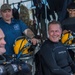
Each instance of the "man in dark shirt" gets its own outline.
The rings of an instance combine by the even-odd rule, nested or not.
[[[63,47],[65,46],[60,42],[59,42],[61,35],[62,31],[61,24],[57,21],[53,21],[49,23],[48,30],[49,37],[48,38],[43,44],[38,52],[39,53],[37,53],[40,58],[38,59],[40,59],[39,63],[41,63],[41,71],[38,71],[41,72],[42,71],[43,72],[39,74],[42,75],[75,75],[74,72],[75,74],[75,65],[70,56],[66,48],[67,47]],[[39,66],[38,63],[37,65]],[[37,73],[36,75],[38,75]],[[36,61],[36,58],[35,59]]]
[[[72,3],[68,5],[67,10],[69,14],[69,17],[62,22],[63,32],[63,33],[67,33],[65,32],[70,31],[75,32],[75,3]],[[72,50],[68,50],[73,60],[74,60],[74,52]]]

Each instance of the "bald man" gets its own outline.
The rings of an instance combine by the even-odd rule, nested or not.
[[[0,65],[1,65],[0,67],[0,70],[2,70],[3,72],[0,71],[0,75],[8,75],[9,74],[9,75],[19,75],[19,74],[21,75],[20,72],[17,71],[21,71],[24,70],[24,72],[26,72],[26,73],[30,73],[30,69],[28,65],[24,63],[24,64],[17,65],[17,63],[15,63],[15,64],[13,63],[16,67],[18,70],[14,70],[14,67],[11,66],[12,63],[6,66],[2,65],[1,64],[3,64],[3,62],[7,62],[6,60],[3,59],[5,58],[6,56],[5,57],[3,55],[6,52],[5,45],[6,43],[4,39],[5,38],[5,36],[1,28],[0,28],[0,58],[2,58],[3,60],[0,60]],[[18,72],[19,74],[16,74]],[[25,67],[23,68],[23,66]],[[13,67],[13,70],[12,70]],[[2,68],[2,67],[4,67]],[[3,60],[4,60],[4,61]],[[3,61],[3,62],[2,62]],[[1,66],[2,66],[2,67]],[[7,72],[8,72],[8,73]],[[7,73],[7,74],[6,74]],[[23,75],[23,74],[22,75]]]
[[[0,55],[4,54],[6,52],[5,45],[6,43],[4,39],[5,36],[1,28],[0,30]]]

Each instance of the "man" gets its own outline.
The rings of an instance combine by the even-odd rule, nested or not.
[[[68,5],[67,10],[69,14],[69,17],[62,22],[63,32],[64,33],[68,32],[69,31],[75,32],[75,27],[74,29],[75,25],[75,3],[72,3]],[[74,52],[72,50],[68,50],[73,60],[74,60]]]
[[[18,65],[17,63],[13,63],[14,64],[11,63],[7,65],[3,65],[4,62],[8,62],[8,61],[4,60],[5,58],[3,55],[6,52],[5,45],[6,43],[4,39],[5,38],[5,36],[3,32],[2,29],[0,29],[0,75],[8,75],[9,74],[9,75],[20,75],[20,72],[17,71],[21,71],[24,70],[24,72],[26,72],[25,74],[30,72],[30,70],[27,64],[24,63],[23,64],[22,63]],[[14,70],[14,68],[12,67],[12,65],[15,65],[16,69]],[[16,72],[18,72],[19,74],[16,74]],[[25,67],[24,69],[23,67]],[[18,70],[16,70],[18,68]],[[3,70],[1,71],[1,70]],[[2,71],[3,71],[3,72]],[[8,73],[7,73],[8,72]]]
[[[6,49],[6,54],[7,56],[11,56],[14,52],[13,51],[13,45],[16,38],[23,35],[24,34],[31,39],[31,41],[33,44],[34,46],[37,42],[37,39],[34,38],[35,35],[34,34],[27,26],[27,25],[24,24],[21,20],[17,20],[12,18],[12,10],[9,4],[3,4],[1,7],[1,11],[2,19],[0,21],[0,26],[2,29],[6,37],[5,36],[5,40],[7,43],[5,47]]]
[[[2,63],[6,61],[5,57],[2,55],[6,52],[5,45],[6,43],[4,39],[5,37],[5,36],[1,28],[0,27],[0,75],[6,75],[6,70],[5,70],[3,65],[1,65]]]
[[[38,69],[39,72],[35,75],[38,75],[38,73],[41,75],[75,75],[74,72],[75,74],[75,65],[70,56],[67,50],[63,45],[60,41],[59,43],[59,41],[61,37],[62,30],[61,25],[58,21],[53,21],[49,23],[48,32],[49,36],[47,40],[44,42],[39,51],[37,54],[40,58],[39,59],[41,60],[37,62],[41,63],[41,70],[39,71]],[[38,57],[36,55],[37,58],[35,58],[35,61]],[[39,68],[40,66],[36,63],[38,66]],[[37,72],[37,68],[36,66],[36,70]]]
[[[4,54],[6,52],[5,45],[6,44],[5,39],[4,41],[5,36],[2,30],[0,28],[0,55]]]

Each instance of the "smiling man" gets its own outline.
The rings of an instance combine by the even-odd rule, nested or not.
[[[0,28],[0,55],[4,54],[6,52],[5,45],[6,43],[4,39],[5,36],[2,30]]]
[[[75,73],[75,65],[70,56],[67,50],[59,40],[60,40],[62,32],[62,30],[60,22],[56,21],[53,21],[49,23],[48,30],[49,35],[48,39],[44,42],[37,54],[39,55],[37,55],[38,57],[36,58],[34,59],[36,60],[40,63],[41,63],[41,68],[42,69],[39,73],[39,74],[38,73],[35,75],[39,75],[40,74],[41,75],[75,75],[75,74],[72,73]],[[40,60],[39,62],[37,59],[39,57],[41,58],[39,58]],[[39,68],[40,66],[40,65],[39,65],[36,63],[38,66]],[[42,73],[43,74],[40,73],[41,71]]]
[[[49,28],[48,32],[49,34],[49,39],[54,42],[59,42],[61,36],[62,30],[58,23],[54,24],[56,23],[52,24],[54,23],[50,24],[48,25],[50,25]]]

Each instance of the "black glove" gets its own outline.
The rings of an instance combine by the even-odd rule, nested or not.
[[[19,66],[17,67],[21,67],[18,69],[24,72],[30,72],[32,68],[32,66],[31,65],[24,62],[24,61],[17,60],[13,62],[13,64],[17,64]]]
[[[2,55],[0,55],[0,64],[4,64],[2,63],[6,62],[6,58]]]
[[[21,63],[20,66],[21,66],[21,70],[26,73],[32,72],[31,71],[32,66],[29,64],[25,63]]]
[[[6,70],[8,74],[9,75],[14,75],[17,71],[18,73],[18,65],[14,64],[9,64],[5,66]]]
[[[0,75],[7,75],[7,73],[5,67],[2,65],[0,65]]]
[[[18,66],[18,70],[23,73],[26,74],[26,73],[30,73],[32,68],[32,66],[31,65],[24,62],[25,61],[15,60],[17,61],[13,61],[12,64],[17,64]],[[21,75],[22,75],[22,74],[21,73]]]

